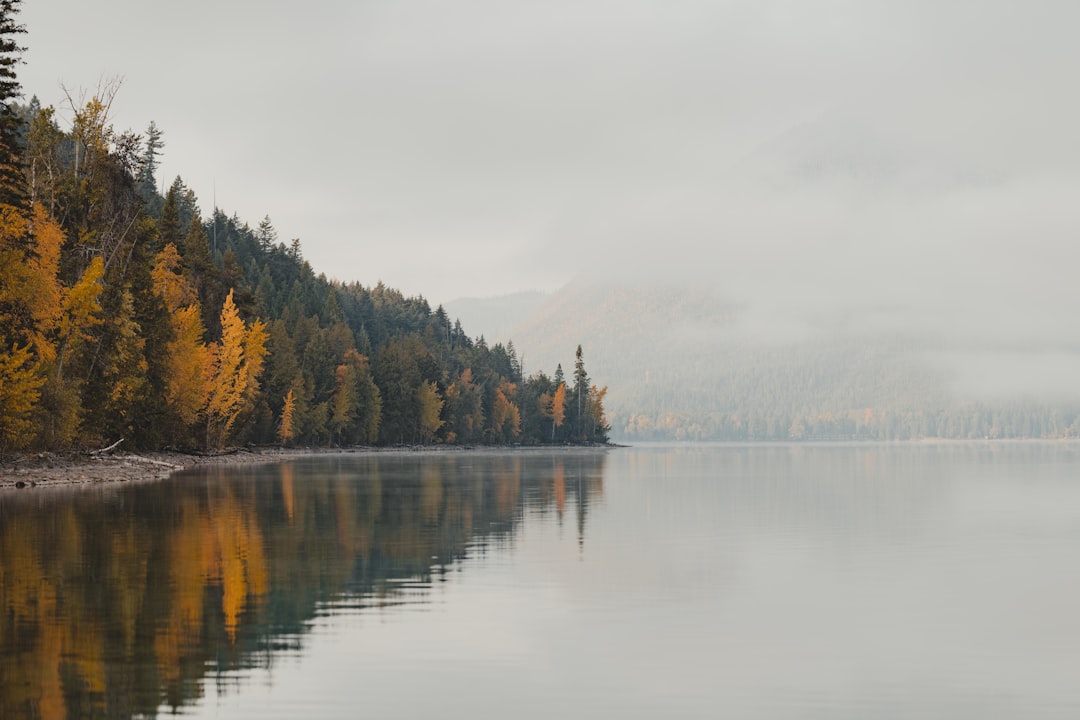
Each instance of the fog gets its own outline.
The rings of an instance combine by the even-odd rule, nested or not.
[[[738,324],[747,337],[780,343],[838,334],[918,335],[931,361],[955,369],[976,359],[981,371],[964,374],[968,391],[1075,392],[1077,282],[1080,100],[1073,90],[1080,54],[1075,38],[1080,6],[1070,2],[969,1],[667,2],[640,0],[528,3],[475,0],[456,2],[192,2],[169,8],[128,0],[53,0],[23,6],[29,52],[19,75],[27,92],[58,103],[57,82],[93,88],[102,76],[126,77],[114,108],[117,125],[143,128],[152,119],[166,131],[164,180],[181,173],[199,195],[204,212],[216,203],[254,224],[268,212],[283,238],[298,237],[315,269],[342,280],[384,281],[437,302],[535,289],[553,292],[570,279],[701,286],[740,309]]]

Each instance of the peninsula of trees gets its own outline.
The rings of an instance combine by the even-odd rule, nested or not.
[[[102,447],[123,437],[127,448],[220,447],[247,443],[325,445],[429,443],[586,443],[607,441],[603,390],[590,382],[579,345],[572,376],[525,373],[512,343],[491,345],[471,337],[441,309],[380,284],[372,287],[326,279],[303,259],[299,241],[280,243],[268,216],[254,228],[216,209],[204,220],[194,192],[177,177],[163,197],[156,188],[164,135],[152,122],[144,134],[114,130],[108,114],[114,88],[74,107],[71,128],[60,127],[53,107],[42,107],[35,98],[24,105],[15,70],[23,52],[17,40],[26,30],[15,21],[20,0],[0,0],[0,451]]]

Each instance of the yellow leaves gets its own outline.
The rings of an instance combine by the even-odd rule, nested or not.
[[[193,423],[206,402],[210,390],[208,373],[210,354],[202,340],[204,332],[199,307],[195,304],[175,310],[172,316],[174,339],[168,343],[169,370],[166,389],[166,399],[174,408],[185,425]]]
[[[59,320],[62,288],[57,278],[61,245],[64,239],[62,230],[48,215],[40,205],[34,205],[32,223],[10,206],[0,204],[0,327],[5,327],[11,334],[0,339],[0,344],[14,342],[31,344],[39,360],[49,362],[55,355],[55,349],[48,338]]]
[[[216,425],[217,437],[213,439],[220,445],[235,421],[240,409],[246,387],[247,376],[244,358],[245,327],[233,300],[233,294],[231,290],[225,301],[221,314],[222,336],[220,343],[212,347],[213,363],[210,392],[205,411],[208,418],[208,445],[211,441],[210,426]]]
[[[520,433],[520,412],[517,406],[511,399],[516,392],[516,385],[503,379],[496,390],[491,412],[491,429],[497,440],[504,441],[517,437]]]
[[[37,365],[28,346],[20,347],[14,346],[9,353],[0,351],[0,453],[9,448],[19,448],[25,445],[30,439],[32,427],[29,418],[40,396],[39,389],[44,383],[44,379],[37,371]]]
[[[168,344],[169,371],[166,380],[166,399],[185,426],[192,424],[206,405],[210,392],[210,366],[213,352],[204,343],[205,329],[202,322],[197,290],[180,272],[181,258],[174,243],[168,243],[156,257],[151,274],[154,290],[163,300],[170,313],[173,338]]]
[[[156,256],[151,274],[154,290],[165,302],[167,308],[172,313],[185,306],[190,306],[198,303],[198,295],[196,289],[180,272],[181,264],[181,258],[177,249],[173,243],[168,243],[162,251]]]
[[[294,419],[296,400],[294,391],[291,387],[285,398],[278,433],[278,437],[282,444],[286,444],[295,436]]]
[[[553,420],[555,427],[560,427],[563,423],[565,419],[565,410],[566,388],[565,383],[560,383],[552,399],[551,414],[550,416]]]
[[[589,390],[586,400],[585,414],[591,425],[589,432],[589,440],[593,439],[598,430],[607,430],[607,424],[603,402],[608,390],[607,386],[599,389],[596,385],[592,385]]]
[[[47,340],[47,335],[53,331],[60,321],[64,291],[58,277],[61,248],[65,240],[62,228],[48,214],[40,204],[34,204],[32,224],[35,252],[28,260],[27,264],[30,275],[26,296],[34,322],[33,344],[40,360],[47,362],[52,360],[56,353],[55,346]]]
[[[430,442],[437,431],[443,425],[443,421],[439,418],[443,405],[443,401],[434,382],[424,381],[417,387],[416,394],[419,410],[419,426],[421,438],[424,442]]]
[[[42,365],[55,359],[56,349],[50,337],[60,321],[63,290],[57,276],[63,232],[39,205],[35,205],[32,225],[14,208],[3,204],[0,209],[0,325],[12,334],[0,336],[0,342],[12,348],[0,347],[0,451],[10,447],[23,447],[31,440],[32,426],[31,415],[40,400],[40,389],[45,381]],[[27,235],[32,229],[29,249],[25,245]],[[97,306],[90,302],[91,311]]]
[[[62,305],[62,314],[59,326],[59,334],[62,342],[69,342],[76,339],[88,339],[84,329],[101,324],[99,298],[102,291],[101,280],[104,274],[104,262],[99,255],[93,259],[78,282],[65,294]]]
[[[266,345],[269,336],[265,322],[256,318],[248,329],[244,339],[244,353],[246,360],[246,389],[249,394],[253,394],[258,388],[258,376],[261,374],[268,351]]]
[[[556,428],[561,427],[565,419],[565,411],[566,389],[565,383],[560,383],[554,394],[545,393],[540,396],[539,401],[539,406],[542,416],[546,417],[552,420],[552,430],[551,437],[554,442],[555,436]]]
[[[27,220],[19,210],[19,209],[7,204],[0,204],[0,247],[4,248],[17,246],[27,234]]]
[[[94,96],[82,109],[76,111],[73,123],[73,134],[86,147],[87,151],[103,156],[108,153],[114,134],[113,126],[108,122],[109,105],[99,97]]]
[[[261,372],[264,359],[267,353],[265,345],[268,336],[265,325],[261,320],[256,320],[249,329],[240,317],[231,290],[224,302],[221,314],[222,336],[220,343],[211,346],[210,353],[212,357],[209,394],[204,410],[207,421],[207,444],[223,445],[237,419],[257,386],[257,377]]]

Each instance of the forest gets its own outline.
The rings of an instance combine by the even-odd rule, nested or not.
[[[71,127],[61,127],[56,108],[25,97],[15,72],[25,49],[19,44],[26,31],[16,17],[20,0],[0,0],[0,453],[104,447],[123,439],[125,449],[216,449],[247,444],[323,446],[425,444],[519,444],[607,442],[608,428],[603,406],[606,389],[592,384],[579,345],[572,374],[537,372],[526,377],[512,342],[491,345],[470,335],[439,306],[433,310],[423,297],[409,297],[380,283],[373,287],[326,278],[305,261],[299,240],[280,241],[269,216],[254,226],[215,207],[206,219],[193,190],[178,176],[163,193],[157,173],[167,141],[153,121],[143,133],[116,130],[109,117],[117,86],[105,87],[84,103],[71,99]]]

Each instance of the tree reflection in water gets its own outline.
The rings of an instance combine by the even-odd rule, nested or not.
[[[588,504],[602,496],[603,451],[352,455],[314,458],[275,466],[202,469],[163,483],[82,490],[13,492],[0,497],[0,718],[125,717],[154,715],[162,704],[177,708],[201,696],[206,673],[265,666],[277,651],[298,649],[313,617],[339,609],[424,602],[432,580],[456,562],[512,538],[528,516],[554,513],[561,523],[567,504],[576,505],[579,542],[583,543]]]

